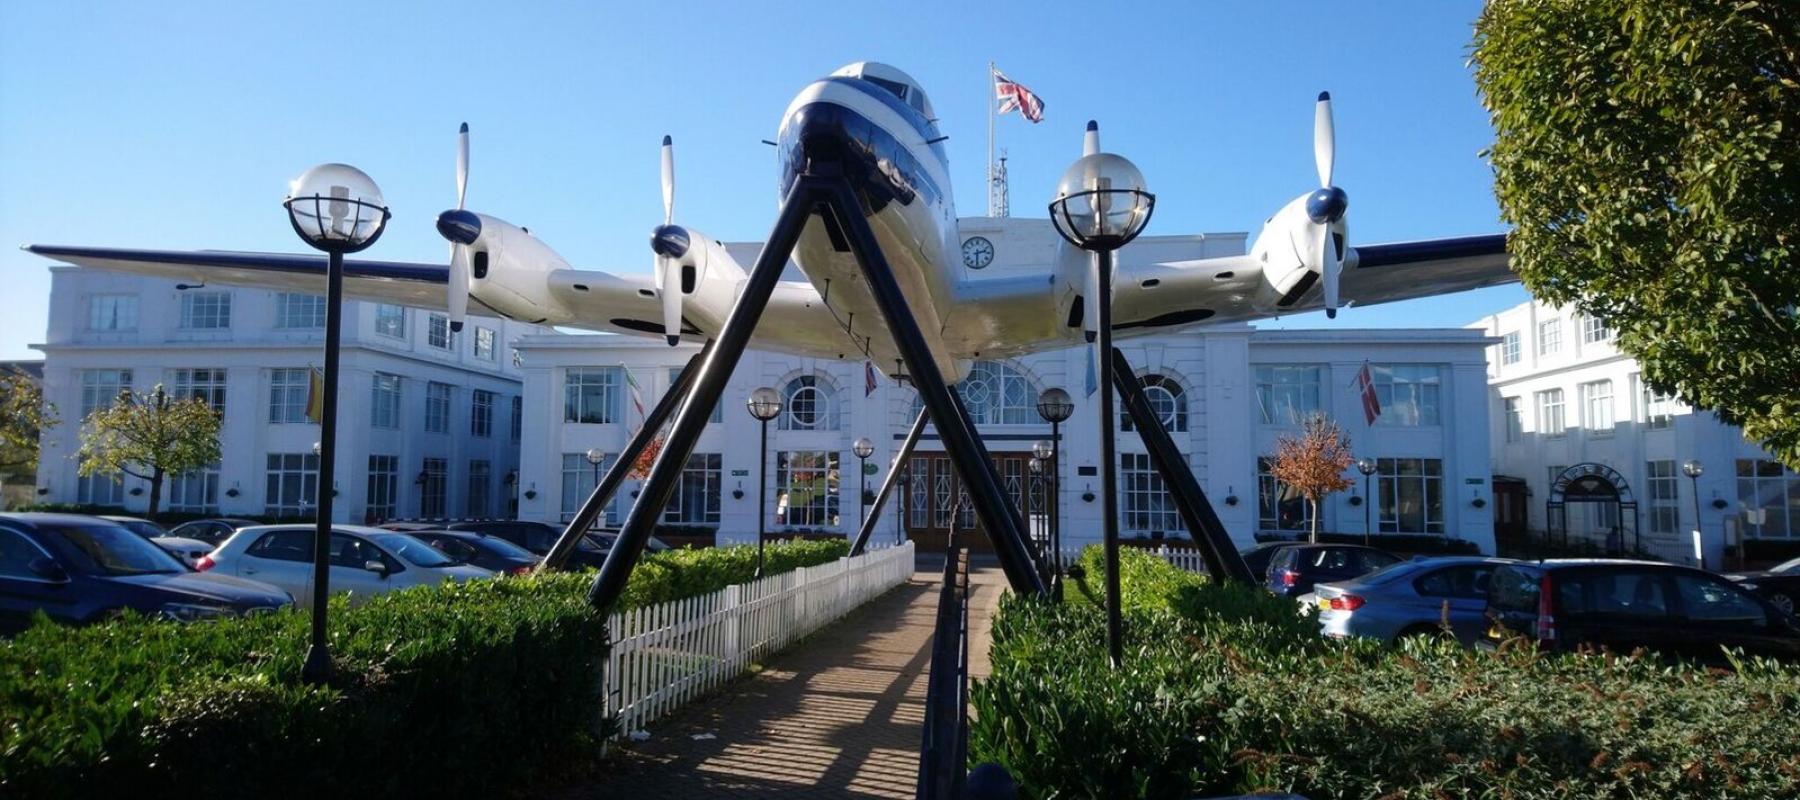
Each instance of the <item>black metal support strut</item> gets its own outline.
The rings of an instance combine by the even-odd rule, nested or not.
[[[872,504],[866,514],[859,533],[851,545],[849,554],[854,557],[864,551],[880,518],[881,512],[890,494],[900,483],[901,468],[912,453],[928,422],[928,413],[921,409],[901,447],[896,454]]]

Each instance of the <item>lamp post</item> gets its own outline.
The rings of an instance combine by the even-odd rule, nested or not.
[[[1363,457],[1356,462],[1357,469],[1364,477],[1364,487],[1363,504],[1365,508],[1365,546],[1371,545],[1373,500],[1370,490],[1370,478],[1378,470],[1378,463],[1375,459],[1368,457]]]
[[[1049,524],[1051,533],[1052,562],[1054,571],[1053,595],[1058,601],[1062,599],[1063,556],[1060,535],[1060,425],[1073,414],[1074,404],[1068,392],[1060,388],[1050,388],[1039,394],[1036,407],[1040,417],[1052,425],[1052,433],[1048,469],[1045,473],[1049,479],[1050,490],[1047,497],[1050,510]]]
[[[1099,351],[1097,382],[1101,390],[1098,413],[1101,438],[1103,530],[1107,570],[1106,581],[1109,656],[1115,668],[1122,660],[1122,620],[1119,583],[1119,535],[1117,515],[1117,468],[1115,450],[1114,388],[1112,384],[1112,253],[1141,234],[1153,213],[1155,197],[1145,189],[1144,176],[1129,160],[1115,154],[1098,152],[1097,124],[1089,123],[1090,150],[1063,174],[1048,210],[1054,226],[1067,242],[1093,253],[1094,287],[1089,305],[1094,313]]]
[[[866,498],[867,459],[873,455],[875,449],[874,444],[868,437],[861,437],[854,442],[852,450],[859,460],[859,523],[866,523],[866,516],[868,508]]]
[[[1696,459],[1690,459],[1683,462],[1682,470],[1691,480],[1695,513],[1694,540],[1694,551],[1696,560],[1700,569],[1705,569],[1705,558],[1702,542],[1702,524],[1700,496],[1698,486],[1698,479],[1703,474],[1704,468],[1702,462]]]
[[[605,459],[605,454],[600,448],[590,448],[584,454],[584,458],[591,465],[595,486],[598,487],[601,477],[601,466]]]
[[[311,168],[294,181],[283,203],[294,231],[310,246],[327,254],[327,292],[318,487],[316,491],[316,517],[310,646],[302,669],[302,679],[320,685],[331,677],[331,664],[326,632],[326,603],[329,593],[329,555],[335,458],[344,254],[358,252],[372,245],[380,236],[390,215],[378,187],[368,175],[350,165],[330,163]]]
[[[783,405],[781,394],[771,387],[762,387],[752,391],[745,404],[750,415],[761,423],[761,438],[759,468],[759,492],[757,534],[757,567],[755,573],[756,578],[762,577],[764,569],[764,543],[767,517],[766,508],[768,494],[766,485],[767,461],[767,437],[768,423],[781,413]]]

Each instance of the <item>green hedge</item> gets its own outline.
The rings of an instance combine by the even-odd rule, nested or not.
[[[83,629],[41,624],[0,645],[0,797],[416,796],[517,790],[572,763],[591,763],[598,737],[610,730],[601,713],[599,672],[607,651],[604,620],[584,603],[590,576],[556,573],[396,591],[351,608],[339,598],[332,605],[330,635],[336,676],[328,687],[309,687],[298,681],[308,635],[308,616],[297,612],[183,625],[136,616]],[[745,579],[755,563],[753,547],[664,552],[646,557],[628,585],[626,604],[690,597]],[[767,548],[771,573],[832,560],[844,550],[808,544],[774,544]]]
[[[1009,596],[993,623],[992,678],[975,686],[971,762],[997,761],[1009,769],[1031,797],[1189,797],[1266,790],[1292,791],[1313,798],[1439,798],[1795,797],[1800,789],[1800,668],[1756,660],[1731,670],[1708,670],[1647,659],[1593,656],[1546,656],[1518,646],[1496,655],[1466,651],[1442,642],[1415,640],[1394,648],[1367,641],[1329,642],[1293,613],[1293,605],[1255,590],[1212,585],[1129,550],[1122,573],[1127,601],[1126,666],[1114,671],[1105,658],[1103,613],[1085,599],[1099,587],[1096,559],[1084,556],[1087,573],[1061,607]]]

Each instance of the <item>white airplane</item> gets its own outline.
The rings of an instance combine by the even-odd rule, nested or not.
[[[962,242],[952,197],[948,163],[932,106],[917,81],[889,65],[861,61],[805,86],[782,115],[777,144],[783,193],[808,161],[836,161],[850,180],[945,380],[960,381],[973,360],[1079,345],[1092,338],[1095,315],[1084,306],[1094,293],[1089,255],[1060,241],[1054,261],[1037,274],[977,280],[961,279]],[[468,132],[464,124],[458,146],[457,207],[438,216],[437,229],[453,245],[450,265],[352,259],[345,262],[345,293],[350,297],[449,311],[453,328],[460,328],[469,301],[492,314],[526,322],[701,342],[720,331],[748,274],[719,241],[674,222],[672,145],[666,136],[662,148],[663,223],[652,231],[655,275],[645,278],[578,269],[522,227],[462,208],[468,174]],[[1315,156],[1321,187],[1295,198],[1269,218],[1247,254],[1117,268],[1113,323],[1118,338],[1157,334],[1204,322],[1243,321],[1354,303],[1359,306],[1435,295],[1513,281],[1501,234],[1361,246],[1347,245],[1346,194],[1332,183],[1334,143],[1329,96],[1320,94],[1315,113]],[[750,344],[760,349],[821,358],[867,358],[889,373],[900,371],[899,355],[836,219],[816,213],[804,228],[793,256],[808,281],[780,283]],[[322,293],[327,262],[322,256],[214,251],[166,251],[31,245],[26,250],[70,264],[185,280]],[[1098,152],[1097,133],[1090,124],[1085,147]]]

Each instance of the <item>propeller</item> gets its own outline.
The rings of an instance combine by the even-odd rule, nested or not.
[[[659,281],[659,293],[666,339],[672,347],[680,343],[682,315],[682,304],[679,253],[664,253],[662,248],[656,246],[656,240],[660,239],[663,232],[673,227],[672,215],[673,209],[674,175],[672,137],[665,135],[662,140],[661,155],[661,182],[664,222],[653,237],[653,249],[657,250],[656,269]]]
[[[460,127],[456,165],[457,204],[455,210],[440,215],[438,224],[440,231],[451,243],[449,270],[447,285],[447,303],[450,330],[454,332],[462,330],[466,314],[471,282],[471,271],[469,246],[479,234],[479,220],[464,209],[469,169],[469,137],[468,126],[465,121]],[[469,219],[475,219],[472,234],[467,227]]]
[[[1324,305],[1328,318],[1335,318],[1339,305],[1339,284],[1342,262],[1332,236],[1332,226],[1340,221],[1347,207],[1347,194],[1332,183],[1335,158],[1335,134],[1329,92],[1320,92],[1315,109],[1314,156],[1321,188],[1308,196],[1305,204],[1308,217],[1318,227],[1319,253],[1317,264],[1323,280]]]

